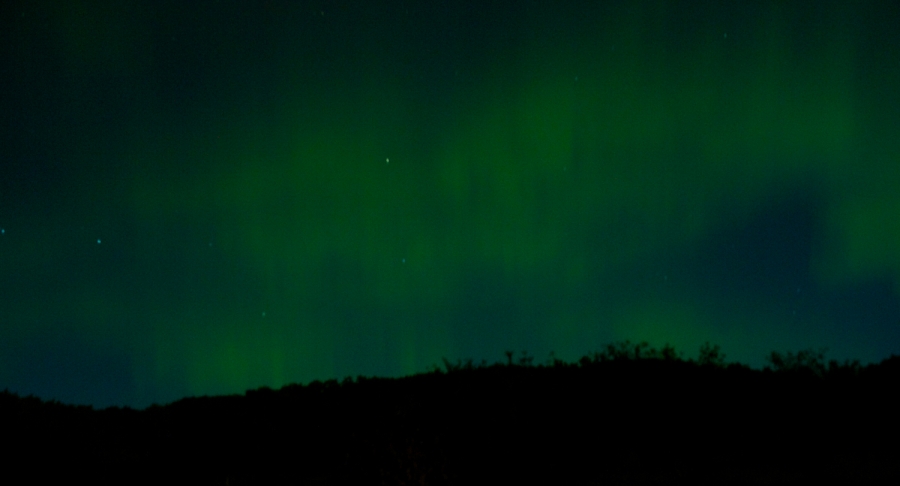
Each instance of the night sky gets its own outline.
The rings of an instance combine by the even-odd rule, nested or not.
[[[0,3],[0,389],[78,404],[145,406],[195,395],[242,393],[247,389],[354,376],[401,376],[426,371],[442,358],[505,361],[505,350],[570,361],[622,339],[671,345],[691,358],[705,341],[720,345],[727,359],[761,367],[769,352],[827,348],[826,358],[877,362],[900,350],[900,5],[891,1],[494,1],[490,0],[26,1]]]

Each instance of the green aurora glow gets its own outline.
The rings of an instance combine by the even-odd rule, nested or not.
[[[187,395],[223,393],[350,375],[406,375],[450,357],[501,361],[507,348],[572,360],[612,340],[668,342],[690,355],[706,340],[720,344],[730,358],[757,365],[768,351],[828,346],[833,357],[879,360],[897,350],[900,286],[900,179],[898,9],[888,2],[734,2],[718,7],[671,2],[375,2],[270,2],[23,3],[2,7],[4,87],[0,185],[1,388],[82,403],[146,405]]]

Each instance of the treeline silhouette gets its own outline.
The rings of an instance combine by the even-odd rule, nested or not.
[[[49,484],[53,481],[87,481],[94,484],[207,484],[211,485],[316,484],[464,485],[481,484],[780,484],[817,481],[850,484],[900,482],[896,388],[900,377],[900,355],[864,367],[857,361],[825,361],[824,351],[772,352],[762,370],[726,361],[720,347],[704,343],[697,359],[686,359],[669,345],[657,350],[645,343],[617,342],[571,363],[552,356],[541,365],[526,353],[505,352],[505,362],[444,361],[424,373],[397,379],[361,377],[247,391],[244,395],[186,398],[164,406],[154,405],[142,410],[114,407],[98,410],[4,392],[0,396],[5,476],[17,483]]]

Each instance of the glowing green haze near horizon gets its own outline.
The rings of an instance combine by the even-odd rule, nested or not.
[[[285,2],[41,2],[2,6],[3,123],[0,160],[0,388],[76,403],[146,405],[198,394],[240,393],[249,388],[359,375],[403,376],[450,358],[501,361],[506,349],[573,360],[613,340],[670,343],[691,357],[705,340],[721,345],[728,358],[758,366],[768,351],[829,347],[828,357],[878,361],[898,351],[900,249],[900,73],[897,7],[881,2],[832,3],[734,2],[720,8],[677,2]]]

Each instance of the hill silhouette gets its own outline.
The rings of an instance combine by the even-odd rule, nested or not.
[[[759,370],[726,361],[718,346],[704,345],[697,359],[685,359],[669,345],[660,350],[624,341],[570,363],[551,357],[546,364],[535,364],[532,356],[506,351],[506,362],[491,364],[444,360],[443,367],[433,366],[430,372],[402,378],[357,378],[251,390],[242,395],[188,398],[142,410],[115,407],[99,410],[0,392],[7,475],[36,483],[83,480],[96,484],[207,484],[212,485],[339,484],[454,485],[485,484],[782,484],[814,481],[862,484],[900,480],[897,439],[898,423],[893,392],[900,377],[900,355],[863,367],[857,362],[825,362],[823,350],[770,354],[766,368]]]

